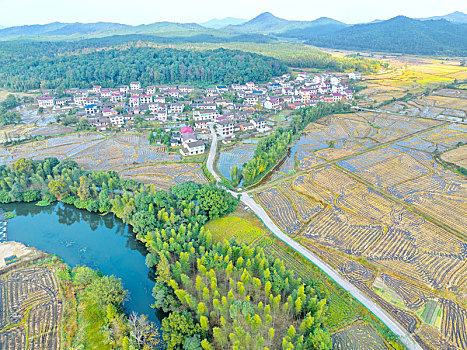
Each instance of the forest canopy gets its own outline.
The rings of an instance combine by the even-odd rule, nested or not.
[[[19,59],[11,53],[0,53],[0,80],[3,87],[19,91],[38,89],[79,87],[84,88],[96,84],[108,87],[114,87],[134,81],[139,81],[144,85],[158,84],[189,83],[197,85],[243,83],[248,81],[267,82],[271,77],[287,73],[287,67],[277,59],[247,52],[222,49],[202,51],[151,48],[147,47],[130,47],[132,48],[110,49],[78,54],[51,55],[39,57],[32,51],[28,58]]]

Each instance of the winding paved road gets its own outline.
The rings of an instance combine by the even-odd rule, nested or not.
[[[261,206],[257,203],[246,193],[241,193],[229,191],[235,197],[240,196],[240,200],[246,205],[258,216],[274,235],[317,266],[331,278],[367,308],[373,312],[392,332],[397,335],[404,345],[409,349],[422,350],[422,348],[405,328],[386,311],[338,273],[335,269],[321,259],[306,248],[282,232],[282,231],[273,221]],[[213,125],[209,125],[212,137],[212,141],[210,151],[207,162],[207,167],[210,172],[217,181],[222,180],[214,170],[214,162],[217,150],[217,146],[218,140]]]

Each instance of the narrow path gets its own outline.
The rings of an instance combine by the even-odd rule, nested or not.
[[[386,311],[343,277],[332,267],[299,243],[294,240],[283,232],[273,221],[261,206],[247,193],[240,193],[228,190],[235,198],[236,196],[255,213],[275,236],[296,251],[302,255],[318,267],[332,279],[378,317],[393,333],[397,335],[403,344],[409,349],[422,350],[422,348],[405,328]],[[214,170],[214,161],[217,150],[217,146],[218,140],[212,123],[209,127],[211,132],[212,140],[211,147],[207,162],[207,168],[216,180],[220,182],[220,178]]]

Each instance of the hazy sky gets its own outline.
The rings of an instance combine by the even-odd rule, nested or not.
[[[7,26],[30,24],[41,24],[55,21],[68,22],[85,22],[108,21],[132,24],[151,23],[159,21],[192,22],[202,22],[213,18],[236,17],[250,19],[262,12],[268,11],[279,17],[298,20],[310,20],[323,16],[331,17],[348,23],[367,22],[376,19],[387,19],[401,14],[411,17],[426,17],[436,15],[442,15],[455,11],[467,12],[467,1],[463,0],[358,0],[204,0],[75,0],[0,0],[0,25]]]

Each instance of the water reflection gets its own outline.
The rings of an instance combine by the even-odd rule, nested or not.
[[[130,227],[112,215],[101,215],[72,207],[61,203],[45,207],[40,207],[33,204],[21,203],[15,204],[1,205],[5,211],[14,211],[17,216],[9,221],[8,230],[8,240],[18,241],[59,256],[70,266],[85,265],[101,271],[105,274],[112,274],[122,279],[123,285],[130,293],[130,297],[124,306],[129,310],[134,310],[140,313],[148,314],[151,320],[158,322],[156,312],[149,306],[154,302],[151,294],[154,283],[154,274],[152,270],[147,268],[145,264],[146,249],[143,244],[136,240]]]

